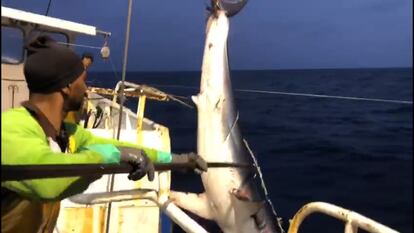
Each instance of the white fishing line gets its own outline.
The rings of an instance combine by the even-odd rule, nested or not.
[[[276,212],[273,204],[269,197],[268,190],[266,186],[264,181],[263,174],[256,158],[254,154],[250,148],[248,144],[247,140],[243,139],[243,141],[250,155],[253,160],[254,164],[256,168],[256,174],[258,174],[260,179],[261,185],[265,194],[266,201],[267,201],[270,206],[274,216],[276,217],[276,221],[278,226],[281,233],[285,233],[284,229],[282,227],[282,220]]]
[[[407,104],[411,104],[412,106],[413,102],[412,101],[396,100],[383,99],[371,98],[356,97],[342,96],[325,95],[317,94],[299,93],[289,92],[269,91],[256,90],[242,89],[237,89],[234,91],[245,92],[255,93],[270,94],[286,95],[297,96],[303,96],[310,97],[325,98],[338,99],[355,100],[364,101],[385,102],[390,103]]]
[[[266,94],[281,95],[298,96],[309,97],[322,98],[337,99],[341,99],[359,101],[383,102],[387,103],[402,104],[407,104],[412,105],[413,103],[412,101],[398,100],[383,99],[375,98],[371,98],[355,97],[345,96],[325,95],[319,94],[299,93],[291,92],[269,91],[263,90],[245,89],[234,89],[234,91],[239,92],[246,92],[251,93]],[[152,86],[165,87],[181,88],[186,89],[196,89],[198,90],[200,88],[177,85],[154,85]]]

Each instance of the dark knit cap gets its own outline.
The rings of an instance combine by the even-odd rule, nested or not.
[[[63,88],[77,79],[81,75],[84,70],[81,58],[77,54],[67,47],[57,44],[54,40],[47,36],[40,36],[26,46],[28,56],[24,66],[24,73],[29,90],[34,93],[42,93],[46,94],[61,90]]]

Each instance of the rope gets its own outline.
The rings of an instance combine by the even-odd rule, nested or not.
[[[295,96],[314,97],[319,98],[340,99],[351,100],[362,101],[381,102],[388,103],[401,104],[405,104],[412,105],[413,103],[412,101],[384,99],[374,98],[353,97],[345,96],[324,95],[320,94],[299,93],[291,92],[269,91],[262,90],[246,89],[236,89],[233,91],[240,92],[244,92],[253,93],[264,94],[285,95]],[[177,85],[154,85],[152,86],[165,87],[169,87],[187,89],[193,89],[197,90],[200,88]]]

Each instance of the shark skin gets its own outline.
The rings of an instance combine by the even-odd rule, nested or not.
[[[217,162],[236,163],[257,165],[254,157],[243,140],[237,122],[239,117],[235,107],[231,85],[228,61],[227,46],[227,40],[229,28],[229,20],[225,11],[219,10],[210,15],[207,25],[207,33],[203,58],[200,93],[192,98],[197,107],[198,113],[197,146],[198,154],[208,162]],[[215,221],[225,233],[283,232],[277,217],[267,196],[259,177],[258,166],[254,166],[258,169],[246,169],[233,167],[217,168],[209,168],[207,172],[202,173],[201,176],[205,192],[200,194],[178,192],[172,191],[170,197],[176,205],[201,217]]]

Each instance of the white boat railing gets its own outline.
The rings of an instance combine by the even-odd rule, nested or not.
[[[288,233],[298,233],[299,227],[306,217],[308,217],[310,214],[319,212],[336,218],[341,220],[345,222],[345,233],[357,233],[359,227],[360,228],[368,232],[377,233],[397,233],[399,232],[392,229],[373,220],[362,215],[347,209],[331,204],[323,202],[312,202],[304,206],[298,211],[290,222]]]

